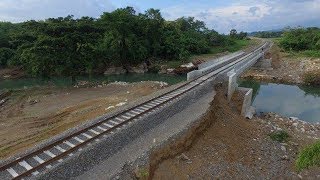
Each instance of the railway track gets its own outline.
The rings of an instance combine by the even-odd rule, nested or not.
[[[268,44],[266,43],[250,53],[244,54],[228,60],[218,65],[210,72],[204,74],[200,77],[185,83],[175,89],[150,100],[122,112],[83,129],[73,133],[38,150],[32,152],[7,163],[0,167],[0,177],[4,177],[6,179],[21,179],[35,176],[41,172],[61,162],[66,158],[73,155],[76,152],[81,150],[85,146],[95,141],[99,141],[99,138],[114,133],[122,127],[155,110],[183,95],[207,81],[213,77],[229,70],[235,65],[251,57],[257,56]]]

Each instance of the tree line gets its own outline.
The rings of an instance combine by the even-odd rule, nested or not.
[[[67,76],[74,77],[81,74],[101,73],[107,67],[111,65],[124,66],[138,64],[151,59],[155,61],[163,59],[168,60],[182,60],[187,58],[194,54],[199,54],[208,53],[212,47],[228,46],[234,44],[236,39],[242,39],[246,37],[246,33],[238,33],[233,29],[228,36],[220,34],[214,30],[207,28],[204,22],[191,17],[182,17],[172,21],[166,21],[162,16],[159,10],[154,9],[150,9],[143,13],[138,13],[131,7],[127,7],[118,9],[112,12],[105,12],[99,18],[83,17],[77,19],[71,16],[55,18],[51,18],[41,21],[32,20],[20,23],[0,22],[0,67],[15,66],[23,67],[30,75],[35,76],[49,77],[56,76]]]
[[[317,52],[319,52],[320,48],[320,29],[316,27],[312,27],[306,28],[302,27],[299,27],[295,28],[288,28],[284,31],[283,36],[280,41],[280,46],[284,49],[288,51],[304,51],[309,50]]]

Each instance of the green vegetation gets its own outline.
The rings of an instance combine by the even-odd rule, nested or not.
[[[281,142],[286,142],[288,140],[289,136],[289,135],[286,131],[280,130],[282,131],[277,131],[273,132],[269,135],[271,139],[275,141],[279,142],[283,143]]]
[[[84,74],[97,74],[102,73],[105,68],[112,65],[127,67],[127,66],[152,61],[181,61],[186,60],[192,55],[209,54],[211,50],[218,51],[224,50],[235,51],[245,43],[246,33],[232,30],[229,35],[221,35],[215,31],[207,28],[204,22],[196,20],[192,17],[181,17],[174,21],[168,21],[164,20],[159,10],[150,9],[143,13],[136,13],[132,7],[129,7],[116,10],[110,13],[106,12],[96,19],[89,17],[83,17],[77,20],[72,16],[52,18],[42,21],[30,21],[14,24],[7,22],[0,22],[0,67],[15,66],[21,66],[32,76],[46,77],[61,76],[72,77],[72,81],[77,76]]]
[[[242,40],[236,40],[231,44],[228,46],[223,46],[212,48],[210,53],[213,54],[215,54],[227,51],[230,52],[234,52],[238,51],[249,44],[249,41],[245,39],[240,39]]]
[[[307,147],[300,152],[296,161],[296,168],[300,171],[307,168],[314,166],[316,166],[320,167],[320,141],[317,142]]]
[[[320,29],[315,27],[305,28],[300,27],[296,28],[288,28],[284,33],[282,38],[280,39],[279,44],[281,48],[282,48],[286,51],[296,56],[298,56],[320,57]]]

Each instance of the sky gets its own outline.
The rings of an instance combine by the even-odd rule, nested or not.
[[[250,32],[255,31],[281,29],[288,26],[294,27],[299,26],[309,27],[310,26],[320,26],[320,0],[224,0],[222,1],[214,0],[126,0],[0,0],[0,21],[20,22],[33,19],[36,20],[42,20],[51,17],[62,17],[71,14],[77,17],[85,16],[98,17],[104,12],[110,12],[118,8],[129,6],[134,7],[137,12],[143,12],[150,8],[160,9],[164,18],[168,20],[174,20],[183,16],[192,16],[205,22],[209,28],[214,29],[221,33],[228,33],[232,28],[242,31]]]

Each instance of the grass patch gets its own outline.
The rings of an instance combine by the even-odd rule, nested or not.
[[[300,152],[296,161],[296,168],[300,171],[309,167],[316,166],[320,167],[320,141],[317,142],[307,147]]]
[[[289,57],[307,57],[316,58],[320,58],[320,51],[312,50],[307,50],[303,51],[284,51],[287,52]]]
[[[301,54],[301,55],[309,57],[320,58],[320,51],[312,50],[308,50],[300,52]]]
[[[250,40],[236,40],[234,44],[222,47],[216,47],[212,48],[210,53],[213,54],[215,54],[228,51],[229,52],[234,52],[238,51],[247,46],[250,44]]]
[[[253,40],[235,40],[235,43],[231,45],[225,46],[212,47],[210,50],[210,52],[206,54],[196,55],[191,56],[190,60],[202,59],[206,60],[214,58],[217,54],[225,52],[235,52],[240,50],[244,48],[249,46],[250,45],[255,45],[259,43],[259,41]]]
[[[213,47],[211,48],[209,53],[205,54],[193,55],[189,58],[184,60],[178,60],[164,61],[158,64],[159,66],[164,65],[165,65],[169,68],[178,68],[180,65],[188,63],[193,61],[194,60],[202,59],[203,60],[208,60],[213,58],[218,55],[217,54],[225,52],[235,52],[240,50],[251,45],[255,45],[259,43],[259,41],[253,40],[235,40],[235,43],[232,45],[225,46]]]
[[[147,180],[149,177],[149,171],[147,169],[143,168],[142,169],[138,169],[136,173],[136,178],[142,180]]]
[[[285,131],[281,130],[282,131],[277,131],[273,132],[269,135],[272,140],[275,141],[283,143],[283,142],[287,142],[288,138],[289,138],[289,134]]]

